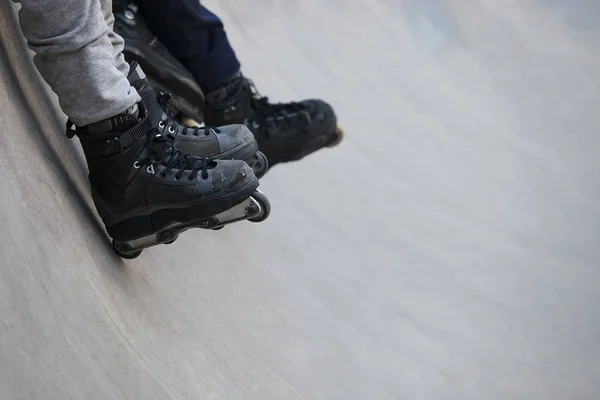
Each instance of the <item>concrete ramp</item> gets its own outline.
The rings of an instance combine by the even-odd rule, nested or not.
[[[505,0],[300,1],[206,1],[223,18],[246,73],[275,101],[321,96],[335,105],[348,136],[343,144],[294,164],[275,167],[261,185],[273,204],[273,215],[263,224],[242,223],[217,232],[189,231],[171,245],[150,249],[133,262],[115,257],[89,197],[85,163],[77,142],[64,136],[64,117],[31,63],[9,1],[0,3],[0,399],[5,400],[44,399],[252,399],[395,400],[399,399],[588,400],[600,398],[600,128],[600,28],[596,1]]]

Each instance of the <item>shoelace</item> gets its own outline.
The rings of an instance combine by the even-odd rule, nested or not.
[[[190,171],[189,175],[187,179],[193,181],[200,171],[202,179],[208,179],[208,174],[209,164],[212,160],[208,158],[195,157],[174,149],[168,141],[174,139],[170,134],[165,138],[160,132],[154,130],[148,133],[147,149],[151,157],[140,163],[140,166],[147,166],[153,170],[160,165],[167,167],[161,174],[162,178],[166,178],[169,172],[174,169],[178,170],[173,179],[179,180],[185,171]]]
[[[172,97],[171,94],[162,92],[157,95],[157,100],[160,106],[164,112],[167,116],[167,119],[160,122],[161,127],[170,125],[179,125],[183,127],[182,135],[186,135],[191,132],[195,136],[199,136],[202,132],[205,136],[209,136],[212,133],[218,133],[221,131],[215,127],[206,127],[202,128],[195,126],[189,126],[175,121],[175,118],[171,108],[170,103]],[[174,130],[169,130],[169,132],[174,133]]]
[[[147,137],[146,148],[150,157],[139,162],[139,168],[148,166],[148,171],[153,174],[159,165],[167,167],[161,174],[162,178],[166,178],[169,172],[175,168],[179,171],[174,175],[174,179],[179,180],[185,171],[190,171],[188,180],[194,181],[200,171],[203,179],[208,179],[208,174],[209,164],[214,161],[209,158],[199,157],[195,157],[174,149],[171,144],[175,138],[168,133],[166,137],[155,128],[147,132]],[[68,138],[74,137],[77,133],[77,127],[69,120],[66,121],[66,134]]]
[[[262,96],[251,79],[242,77],[243,81],[242,84],[251,94],[251,105],[261,121],[260,121],[263,125],[267,126],[266,122],[271,119],[276,128],[281,122],[285,122],[289,127],[294,121],[298,122],[298,118],[291,118],[291,114],[302,115],[306,108],[302,104],[297,102],[281,103],[269,103],[268,97]],[[268,128],[266,134],[269,135]]]

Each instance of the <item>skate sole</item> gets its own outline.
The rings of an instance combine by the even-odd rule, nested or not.
[[[186,223],[207,218],[213,215],[218,214],[231,208],[249,198],[259,185],[258,179],[255,176],[245,181],[242,186],[235,186],[235,192],[221,192],[209,197],[211,198],[202,199],[172,207],[161,208],[155,211],[142,215],[136,216],[122,220],[115,224],[106,227],[108,233],[114,240],[123,242],[154,234],[164,228],[175,223]]]
[[[112,240],[113,250],[121,257],[127,259],[133,259],[139,256],[144,249],[156,246],[160,244],[171,244],[177,239],[179,235],[188,230],[195,228],[217,230],[222,228],[226,225],[245,220],[256,223],[262,222],[267,219],[270,213],[271,209],[270,203],[265,195],[256,189],[251,196],[240,203],[218,214],[212,216],[183,223],[180,222],[172,224],[151,235],[128,241],[124,241]]]

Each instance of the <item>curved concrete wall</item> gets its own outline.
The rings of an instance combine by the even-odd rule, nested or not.
[[[318,95],[334,103],[348,134],[343,146],[322,152],[299,163],[274,168],[261,185],[273,204],[273,216],[262,225],[243,223],[218,232],[190,231],[172,245],[152,249],[128,263],[114,256],[88,196],[85,166],[77,141],[68,141],[63,134],[64,117],[29,61],[10,5],[0,3],[0,399],[16,399],[455,399],[592,400],[600,397],[600,247],[600,157],[600,34],[593,1],[329,1],[277,2],[265,0],[217,2],[207,2],[224,18],[246,74],[255,79],[260,90],[278,101]]]

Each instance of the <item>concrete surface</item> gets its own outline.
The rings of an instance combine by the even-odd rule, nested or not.
[[[224,18],[247,75],[253,77],[261,91],[278,101],[313,96],[329,99],[336,107],[348,133],[343,145],[292,165],[277,167],[261,184],[274,206],[272,217],[262,225],[244,223],[219,232],[189,231],[172,246],[153,249],[126,263],[114,256],[88,196],[85,169],[77,144],[63,137],[63,118],[26,57],[9,4],[1,3],[0,124],[0,397],[4,399],[358,399],[591,400],[600,398],[600,211],[597,205],[600,194],[600,29],[598,1],[443,0],[216,1],[206,2]]]

